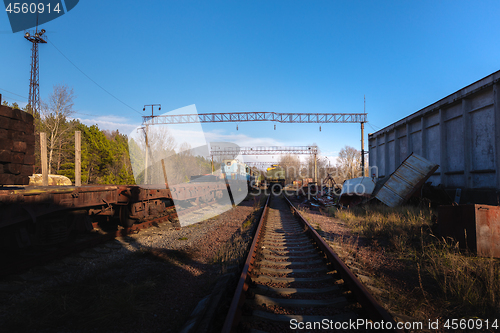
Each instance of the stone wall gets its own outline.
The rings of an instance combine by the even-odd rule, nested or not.
[[[35,147],[34,120],[33,116],[23,111],[5,106],[0,106],[0,185],[29,185],[29,178],[33,173],[35,158]]]

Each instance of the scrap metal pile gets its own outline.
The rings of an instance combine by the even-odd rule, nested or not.
[[[376,181],[375,178],[365,177],[360,177],[346,180],[341,187],[334,182],[320,188],[315,183],[311,183],[297,192],[297,199],[304,199],[302,204],[308,206],[312,209],[316,208],[336,206],[337,207],[346,207],[353,206],[373,201],[378,201],[390,207],[395,207],[404,203],[419,189],[423,186],[426,181],[437,169],[439,165],[435,164],[416,154],[412,153],[403,162],[394,173],[389,176]],[[332,178],[328,175],[327,180]]]

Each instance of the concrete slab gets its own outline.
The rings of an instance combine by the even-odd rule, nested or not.
[[[279,262],[268,260],[261,260],[257,261],[258,264],[265,265],[287,266],[295,265],[298,266],[310,265],[319,264],[324,264],[323,260],[319,259],[318,260],[314,260],[299,262],[300,261],[288,262]]]
[[[340,322],[349,321],[349,319],[354,320],[358,317],[353,313],[349,313],[331,316],[298,315],[279,314],[275,314],[262,311],[258,310],[253,311],[253,316],[273,321],[282,322],[290,322],[290,320],[294,319],[298,322],[320,322],[325,319],[330,320],[334,322]]]
[[[274,277],[264,275],[260,275],[260,276],[253,278],[252,279],[253,282],[258,283],[279,283],[302,282],[318,282],[331,281],[335,281],[335,280],[332,276],[328,275],[318,277],[298,278],[292,277],[288,278]]]
[[[248,289],[256,294],[266,295],[264,294],[319,294],[338,291],[342,289],[337,285],[327,287],[317,288],[278,288],[262,285],[256,285],[255,287]]]
[[[344,297],[338,297],[326,300],[295,299],[287,299],[273,298],[257,294],[256,294],[254,299],[248,301],[255,304],[260,305],[264,304],[269,306],[294,307],[341,307],[345,306],[349,304],[348,300]]]
[[[309,273],[320,272],[327,272],[330,270],[326,267],[322,267],[305,269],[292,269],[282,268],[284,269],[275,268],[261,267],[256,271],[259,271],[265,273],[289,274]]]

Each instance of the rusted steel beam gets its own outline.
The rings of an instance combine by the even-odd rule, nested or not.
[[[258,227],[249,252],[234,295],[222,331],[224,333],[234,332],[241,316],[241,309],[245,299],[245,293],[248,289],[249,272],[253,267],[257,249],[257,244],[260,238],[263,224],[267,214],[271,195],[269,195],[263,212],[259,221]]]
[[[316,231],[306,220],[285,196],[285,198],[288,204],[293,210],[294,215],[298,217],[300,222],[304,225],[305,230],[316,243],[318,247],[322,250],[341,276],[344,282],[348,284],[350,289],[369,316],[371,320],[376,321],[392,322],[392,327],[396,328],[396,323],[390,314],[380,305],[366,288],[337,255]],[[393,332],[405,332],[402,330],[394,329]]]

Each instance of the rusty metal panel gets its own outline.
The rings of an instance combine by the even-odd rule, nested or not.
[[[389,178],[384,185],[376,195],[376,198],[390,207],[394,207],[403,203],[412,195],[414,191],[430,177],[439,166],[416,154],[412,153]]]
[[[478,255],[488,257],[493,257],[500,258],[500,207],[496,206],[480,205],[475,205],[476,220],[477,250]]]
[[[442,237],[454,239],[463,248],[468,248],[472,251],[477,253],[479,256],[500,258],[500,207],[496,206],[468,204],[470,205],[446,206],[440,206],[438,213],[438,227],[439,233]]]

